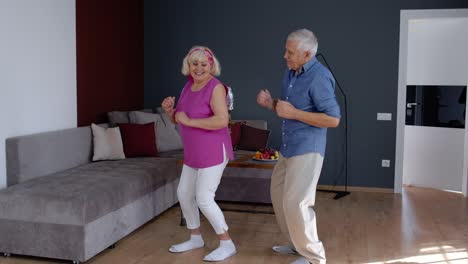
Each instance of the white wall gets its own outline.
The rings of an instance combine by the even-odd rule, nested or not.
[[[464,149],[463,145],[464,139],[464,129],[457,129],[433,127],[413,126],[405,126],[405,142],[404,155],[405,159],[403,169],[403,184],[457,191],[462,191],[462,178]]]
[[[407,85],[468,85],[468,18],[436,18],[434,19],[417,19],[409,20],[408,26],[407,75]],[[419,186],[458,191],[462,191],[464,152],[464,136],[465,130],[460,129],[406,126],[404,138],[403,184],[409,184]]]
[[[5,188],[6,182],[5,139],[9,137],[57,129],[75,127],[77,123],[76,102],[76,65],[75,0],[0,0],[0,188]]]
[[[435,19],[415,19],[409,21],[408,36],[408,64],[407,85],[467,85],[468,61],[468,18],[439,18]]]

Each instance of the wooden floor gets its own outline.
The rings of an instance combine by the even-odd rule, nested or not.
[[[354,263],[400,263],[455,264],[468,263],[468,200],[459,194],[428,189],[407,187],[401,195],[392,194],[356,192],[339,200],[333,200],[333,194],[319,192],[317,196],[316,209],[318,217],[318,225],[319,235],[325,246],[329,264]],[[180,242],[188,237],[187,231],[178,225],[180,214],[179,207],[174,207],[119,242],[116,248],[107,250],[87,262],[94,264],[137,264],[164,263],[170,264],[203,263],[202,257],[216,247],[218,243],[215,235],[206,220],[202,219],[202,229],[206,244],[205,248],[179,254],[168,253],[168,247],[172,244]],[[281,264],[291,263],[296,257],[276,254],[271,251],[270,246],[285,243],[274,220],[275,216],[271,214],[256,214],[241,212],[225,211],[225,216],[230,227],[230,233],[238,248],[238,254],[228,260],[218,263],[241,264],[256,263]],[[53,260],[13,256],[9,258],[0,258],[0,264],[17,264],[70,263]],[[222,208],[251,209],[268,212],[272,210],[270,206],[255,206],[228,204],[222,204]]]

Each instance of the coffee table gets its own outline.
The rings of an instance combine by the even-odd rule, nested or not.
[[[258,161],[251,158],[255,155],[250,153],[249,153],[247,154],[235,154],[235,159],[229,161],[226,167],[245,168],[266,169],[273,169],[276,164],[276,160],[274,161]],[[178,159],[177,161],[177,165],[182,166],[183,164],[183,159]]]
[[[273,169],[276,164],[276,160],[272,161],[259,161],[252,159],[253,155],[254,154],[242,154],[237,158],[236,156],[234,160],[230,161],[227,165],[227,167],[247,168],[264,169]]]

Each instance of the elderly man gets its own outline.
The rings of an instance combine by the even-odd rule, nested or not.
[[[277,221],[284,236],[290,241],[289,245],[272,247],[274,251],[281,253],[297,253],[302,256],[291,264],[312,263],[326,263],[325,252],[322,242],[318,238],[315,213],[312,207],[315,203],[316,187],[321,171],[325,151],[327,128],[337,127],[340,120],[340,110],[335,97],[334,90],[335,82],[331,73],[315,57],[318,45],[317,39],[313,33],[306,29],[300,29],[291,33],[287,38],[284,57],[288,67],[284,75],[282,86],[281,99],[272,99],[271,95],[268,90],[261,90],[257,96],[257,103],[275,112],[282,120],[282,143],[279,160],[274,169],[271,182],[271,195]]]

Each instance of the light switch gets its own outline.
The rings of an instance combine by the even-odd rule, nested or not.
[[[392,118],[392,114],[390,113],[377,113],[377,120],[386,121],[391,121]]]
[[[381,166],[384,167],[390,167],[390,160],[383,159],[382,162]]]

